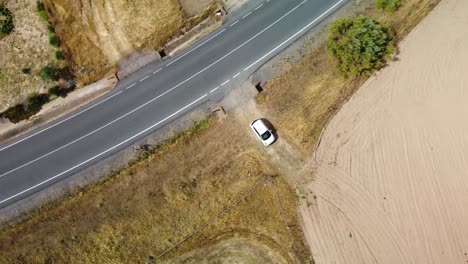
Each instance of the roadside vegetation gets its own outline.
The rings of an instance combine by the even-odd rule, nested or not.
[[[393,13],[382,12],[377,3],[360,15],[366,16],[340,20],[331,25],[328,30],[329,38],[318,48],[306,56],[281,75],[266,83],[264,90],[257,98],[259,105],[279,130],[287,141],[299,149],[306,155],[310,155],[320,141],[321,132],[341,106],[354,93],[373,71],[383,67],[397,48],[397,42],[409,33],[437,4],[441,0],[408,0],[401,5],[398,10]],[[354,43],[346,47],[350,42]]]
[[[16,75],[20,75],[20,79],[32,79],[35,81],[42,81],[42,84],[50,85],[50,88],[43,87],[42,92],[36,90],[31,92],[20,102],[8,108],[0,113],[0,118],[6,118],[13,123],[17,123],[30,118],[41,110],[43,105],[58,97],[64,97],[70,92],[74,90],[75,86],[73,82],[74,77],[70,72],[64,61],[65,57],[64,53],[60,48],[60,41],[55,32],[53,25],[48,22],[46,10],[43,2],[38,0],[34,2],[37,15],[40,19],[39,23],[46,25],[48,34],[48,42],[55,52],[50,54],[52,61],[49,59],[50,63],[33,72],[33,67],[26,67],[17,72]],[[42,61],[37,64],[45,63]],[[0,14],[3,9],[0,8]],[[18,43],[21,45],[25,43]]]
[[[401,0],[376,0],[376,7],[387,12],[392,13],[396,11],[401,5]]]
[[[394,50],[393,34],[389,28],[370,18],[363,16],[359,16],[351,19],[346,18],[337,20],[331,24],[328,30],[327,50],[329,54],[333,59],[339,72],[345,77],[364,76],[370,76],[374,71],[383,67],[393,56]]]
[[[227,258],[237,263],[311,263],[308,251],[303,242],[296,212],[296,194],[268,163],[265,156],[257,150],[254,139],[236,124],[208,119],[197,124],[191,129],[156,147],[152,151],[144,153],[141,160],[116,173],[104,182],[81,190],[63,202],[50,205],[26,221],[0,232],[0,263],[142,263],[150,256],[155,263],[212,263]]]
[[[0,38],[12,32],[14,28],[13,20],[13,16],[11,12],[4,4],[0,4]]]

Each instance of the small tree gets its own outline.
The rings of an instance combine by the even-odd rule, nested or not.
[[[329,27],[327,49],[330,56],[335,60],[337,68],[344,77],[355,76],[369,75],[375,70],[384,66],[387,60],[391,59],[394,48],[393,34],[389,28],[367,17],[359,16],[353,19],[341,19],[337,20]]]
[[[61,77],[61,69],[51,66],[47,66],[43,68],[42,68],[40,72],[40,76],[43,80],[47,80],[58,81]]]
[[[54,34],[50,34],[49,37],[49,44],[50,44],[54,47],[58,48],[60,44],[60,41],[58,37]]]
[[[44,3],[43,5],[42,1],[38,0],[36,2],[36,7],[38,14],[41,19],[41,20],[46,21],[47,21],[47,12],[46,14]]]
[[[3,34],[10,34],[14,27],[13,22],[13,17],[11,12],[4,4],[0,4],[0,32]]]
[[[61,50],[57,50],[55,53],[55,56],[57,60],[64,60],[65,57],[63,52]]]
[[[376,0],[376,7],[387,12],[392,13],[396,11],[401,5],[401,0]]]

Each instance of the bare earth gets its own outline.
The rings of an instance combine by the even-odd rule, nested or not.
[[[325,132],[316,154],[317,164],[314,180],[307,187],[317,198],[310,197],[311,205],[301,207],[304,230],[316,263],[468,263],[468,124],[468,49],[468,15],[468,0],[443,0],[426,19],[415,28],[402,43],[399,59],[367,82],[351,99],[332,120]]]

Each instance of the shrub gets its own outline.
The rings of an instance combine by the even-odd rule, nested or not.
[[[31,72],[31,68],[24,68],[20,71],[24,74],[30,74]]]
[[[48,24],[47,27],[47,29],[50,34],[54,34],[55,32],[55,28],[50,24]]]
[[[328,30],[328,37],[327,50],[330,56],[335,60],[337,68],[344,77],[355,76],[370,75],[373,71],[382,67],[392,56],[394,48],[393,34],[389,28],[367,17],[359,16],[353,19],[339,19],[332,23]]]
[[[1,4],[0,7],[0,32],[3,34],[10,34],[14,27],[13,22],[13,17],[11,11],[3,4]]]
[[[57,60],[64,60],[65,57],[64,56],[63,52],[60,50],[58,50],[55,52],[55,56]]]
[[[40,72],[40,76],[43,80],[47,80],[58,81],[61,77],[61,69],[51,66],[47,66],[43,68],[42,68]]]
[[[68,88],[64,88],[57,85],[58,86],[54,86],[50,88],[49,87],[48,93],[49,95],[53,95],[59,97],[65,97],[76,88],[74,87],[76,86],[72,86]]]
[[[377,8],[385,11],[391,13],[396,11],[401,5],[401,0],[376,0],[376,4]]]
[[[55,47],[58,48],[60,44],[59,38],[54,34],[50,34],[49,37],[49,44],[50,44]]]
[[[43,105],[49,101],[49,96],[46,94],[40,94],[34,93],[29,95],[27,100],[27,104],[19,104],[8,109],[4,112],[0,114],[0,117],[8,118],[11,122],[16,123],[20,122],[20,121],[28,119],[35,114],[40,111]]]
[[[38,11],[45,11],[45,7],[43,3],[41,2],[43,1],[37,0],[36,3],[37,12]]]
[[[37,12],[42,21],[47,21],[47,12],[46,14],[44,3],[43,5],[42,1],[38,0],[36,2],[36,6]]]

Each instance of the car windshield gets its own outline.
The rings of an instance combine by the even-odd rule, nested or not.
[[[270,138],[271,137],[271,133],[268,131],[267,131],[261,135],[262,140],[266,140]]]

